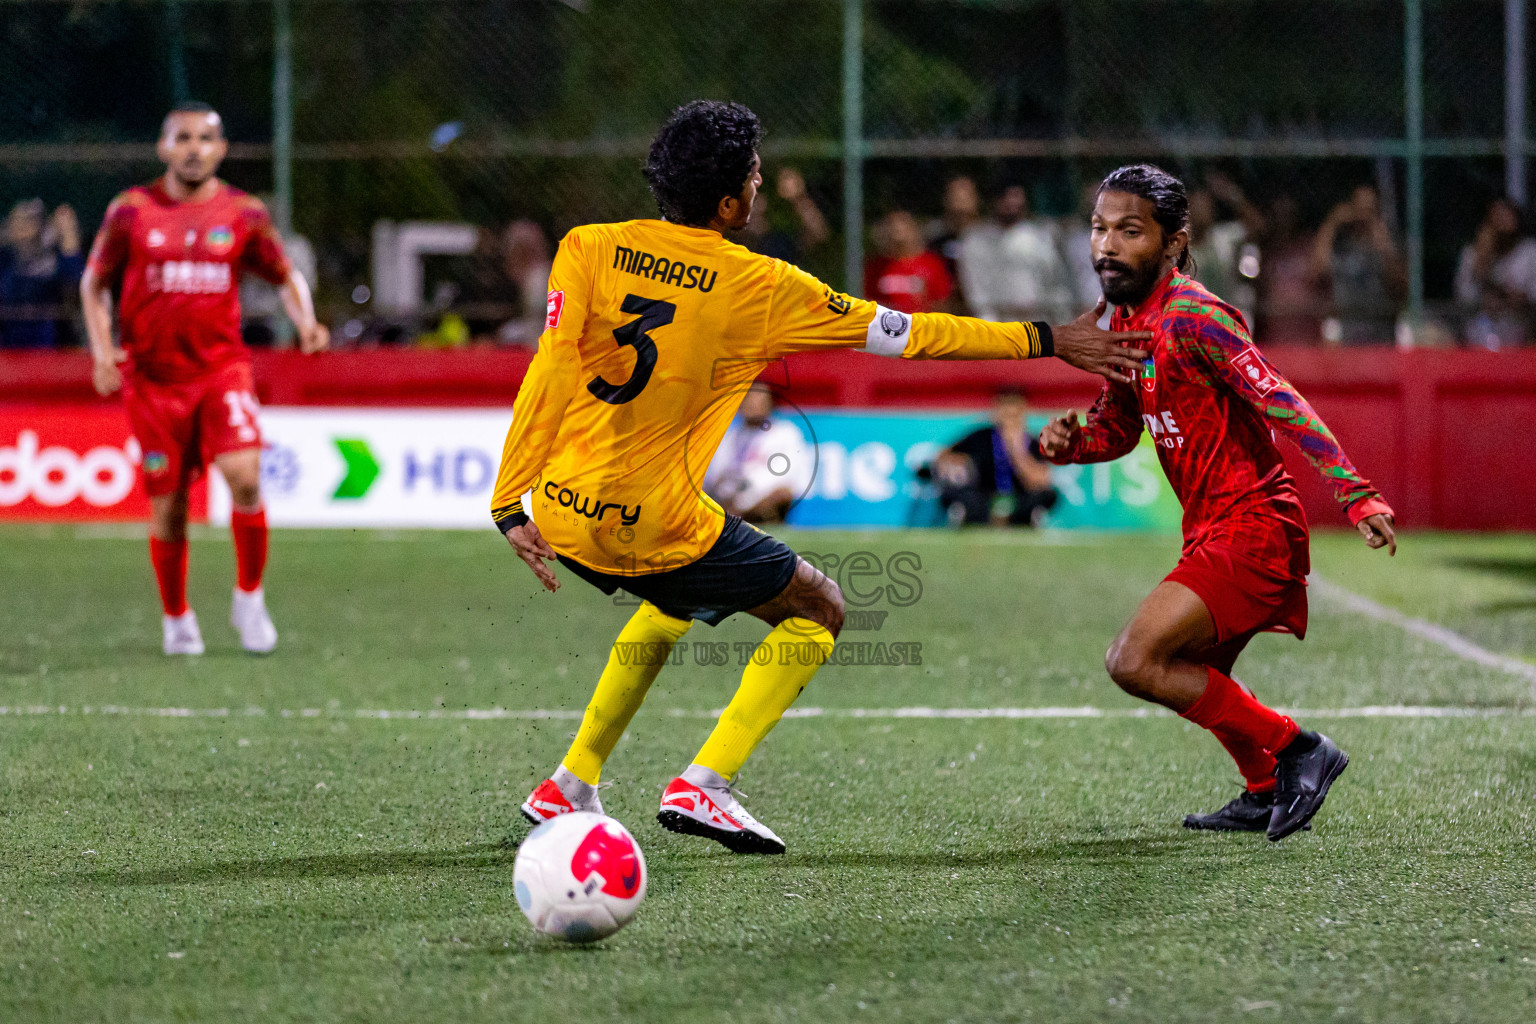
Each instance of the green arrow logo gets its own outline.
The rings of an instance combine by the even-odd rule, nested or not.
[[[380,467],[365,440],[334,438],[334,443],[346,464],[346,473],[333,495],[333,499],[358,499],[365,495],[379,474]]]

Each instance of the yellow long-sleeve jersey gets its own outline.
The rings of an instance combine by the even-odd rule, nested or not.
[[[1051,354],[1050,328],[1040,323],[993,323],[942,314],[906,314],[840,294],[792,265],[751,252],[711,231],[651,219],[577,227],[563,239],[553,263],[545,331],[516,401],[492,503],[493,516],[503,529],[529,515],[553,550],[591,568],[616,575],[642,575],[679,567],[704,555],[720,536],[725,514],[702,490],[703,475],[748,388],[768,362],[786,354],[820,348],[854,348],[886,356],[947,359],[1022,359]]]

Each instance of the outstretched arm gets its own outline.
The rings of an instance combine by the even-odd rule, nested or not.
[[[770,359],[793,352],[827,348],[857,348],[874,354],[911,359],[977,360],[1038,358],[1053,355],[1071,364],[1114,380],[1129,381],[1146,353],[1127,345],[1151,338],[1150,332],[1112,332],[1099,329],[1095,323],[1103,308],[1087,313],[1069,324],[1053,327],[1043,322],[998,323],[940,313],[907,314],[838,293],[797,268],[787,265],[775,291],[767,325],[766,354]]]
[[[1130,385],[1106,384],[1088,414],[1086,424],[1079,425],[1077,411],[1073,410],[1047,425],[1040,438],[1041,453],[1050,461],[1059,464],[1092,463],[1111,461],[1130,453],[1138,443],[1143,427],[1138,400]]]
[[[1245,328],[1222,311],[1205,309],[1200,314],[1178,315],[1170,326],[1174,337],[1185,351],[1225,387],[1266,418],[1275,431],[1291,439],[1316,472],[1328,482],[1341,506],[1373,547],[1389,546],[1395,554],[1395,536],[1392,530],[1393,511],[1379,492],[1358,472],[1321,418],[1301,395],[1250,341]]]

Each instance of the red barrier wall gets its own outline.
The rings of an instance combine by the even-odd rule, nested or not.
[[[1360,468],[1388,496],[1405,525],[1477,530],[1536,529],[1536,406],[1536,351],[1511,353],[1323,349],[1279,346],[1265,351],[1315,405]],[[259,395],[268,404],[416,406],[506,405],[512,401],[530,358],[524,350],[475,349],[459,351],[344,351],[313,357],[273,352],[255,352]],[[800,406],[981,407],[999,386],[1023,386],[1039,408],[1086,407],[1098,392],[1096,379],[1052,360],[1035,363],[909,363],[848,352],[799,355],[770,368],[766,375]],[[83,353],[0,355],[0,403],[100,403],[89,387],[89,361]],[[1343,522],[1326,489],[1287,444],[1287,452],[1314,524]]]

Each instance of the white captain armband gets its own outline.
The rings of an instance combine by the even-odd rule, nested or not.
[[[875,315],[868,328],[863,351],[889,357],[901,357],[909,340],[912,324],[912,316],[877,304]]]

